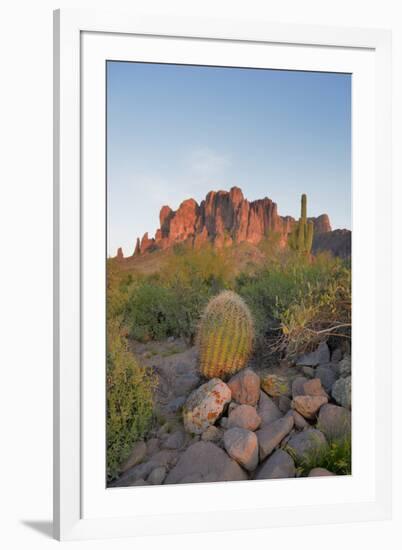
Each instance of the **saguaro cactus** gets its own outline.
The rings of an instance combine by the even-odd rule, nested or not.
[[[197,335],[197,343],[199,350],[199,361],[201,374],[207,378],[224,378],[237,372],[245,366],[251,352],[254,333],[252,317],[249,309],[241,297],[232,291],[224,291],[209,301],[200,322]]]
[[[298,222],[295,225],[294,231],[289,235],[289,246],[293,249],[303,253],[310,254],[312,247],[314,232],[314,225],[312,221],[307,219],[307,198],[306,194],[302,194],[301,201],[301,215]]]

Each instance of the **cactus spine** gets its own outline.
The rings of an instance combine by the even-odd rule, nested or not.
[[[301,215],[298,222],[295,225],[294,231],[289,236],[289,246],[296,251],[303,253],[310,254],[312,248],[314,233],[314,225],[312,221],[307,219],[307,198],[306,194],[302,194],[301,201]]]
[[[197,338],[197,343],[199,350],[200,373],[207,378],[224,378],[235,373],[244,367],[251,353],[254,333],[252,317],[249,309],[241,297],[232,291],[224,291],[210,300],[201,319],[198,329]]]

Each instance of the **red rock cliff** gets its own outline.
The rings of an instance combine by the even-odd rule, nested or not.
[[[244,196],[240,188],[234,187],[228,191],[210,191],[200,205],[193,199],[187,199],[180,204],[178,210],[174,211],[168,206],[163,206],[160,212],[160,228],[156,231],[155,238],[149,238],[146,232],[135,248],[135,254],[142,254],[149,251],[167,248],[178,243],[187,242],[196,248],[206,242],[212,242],[214,246],[218,247],[228,246],[234,243],[247,242],[258,244],[263,238],[271,233],[276,233],[280,235],[280,242],[285,245],[288,235],[292,229],[295,219],[289,216],[282,217],[278,213],[276,204],[271,199],[267,198],[249,202]],[[331,231],[328,215],[324,214],[316,218],[309,218],[314,222],[316,234]]]

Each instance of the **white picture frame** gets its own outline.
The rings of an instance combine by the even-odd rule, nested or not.
[[[383,420],[391,417],[391,337],[391,251],[388,236],[391,232],[391,35],[388,31],[273,24],[266,22],[186,18],[150,17],[95,11],[59,10],[54,13],[54,236],[55,245],[54,376],[54,536],[60,540],[219,530],[266,527],[385,519],[391,515],[391,424]],[[113,59],[224,65],[255,66],[289,69],[350,72],[355,76],[353,82],[353,339],[353,473],[352,477],[185,485],[181,486],[106,489],[104,481],[104,458],[100,447],[104,441],[104,294],[104,260],[105,198],[104,60]],[[188,511],[189,498],[195,503]]]

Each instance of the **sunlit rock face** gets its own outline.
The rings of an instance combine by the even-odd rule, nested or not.
[[[150,238],[146,232],[135,248],[135,254],[142,254],[152,251],[165,249],[179,243],[187,243],[191,246],[197,248],[208,242],[212,243],[216,248],[220,248],[243,242],[257,244],[265,237],[271,234],[278,234],[278,243],[282,246],[286,245],[288,235],[292,230],[295,219],[289,216],[279,216],[277,204],[267,197],[250,202],[245,198],[241,189],[233,186],[229,191],[210,191],[204,200],[199,204],[192,198],[184,200],[176,211],[165,205],[160,209],[160,226],[156,232],[155,237]],[[327,213],[315,218],[308,218],[314,222],[315,234],[331,232],[331,226]]]

